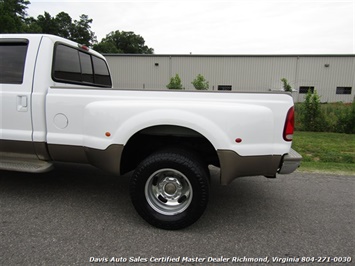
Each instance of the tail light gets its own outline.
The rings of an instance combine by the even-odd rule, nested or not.
[[[293,137],[294,129],[294,107],[291,107],[288,112],[287,115],[284,127],[283,135],[283,139],[286,141],[292,141]]]

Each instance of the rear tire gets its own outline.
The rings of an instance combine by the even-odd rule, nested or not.
[[[133,175],[130,182],[130,193],[132,202],[136,210],[140,216],[153,226],[164,229],[175,230],[184,228],[196,222],[202,215],[207,205],[209,194],[208,170],[199,158],[194,154],[184,150],[173,149],[158,152],[151,155],[140,163]]]

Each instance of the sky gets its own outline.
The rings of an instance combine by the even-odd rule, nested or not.
[[[91,28],[99,41],[112,31],[131,31],[142,36],[147,46],[154,49],[154,54],[306,54],[355,54],[355,0],[239,0],[229,1],[189,0],[142,1],[135,0],[127,2],[114,0],[99,1],[89,0],[69,0],[55,1],[31,0],[27,12],[29,16],[36,17],[47,12],[53,17],[63,11],[69,14],[73,20],[79,20],[80,14],[87,14],[93,21]]]

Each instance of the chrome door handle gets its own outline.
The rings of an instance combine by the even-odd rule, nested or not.
[[[28,97],[25,95],[18,95],[17,98],[17,111],[22,112],[27,112],[28,110]]]

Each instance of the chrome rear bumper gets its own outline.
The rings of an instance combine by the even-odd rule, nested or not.
[[[300,165],[302,158],[302,157],[299,153],[292,149],[291,149],[289,153],[283,156],[281,166],[278,172],[280,174],[289,174],[295,171]]]

